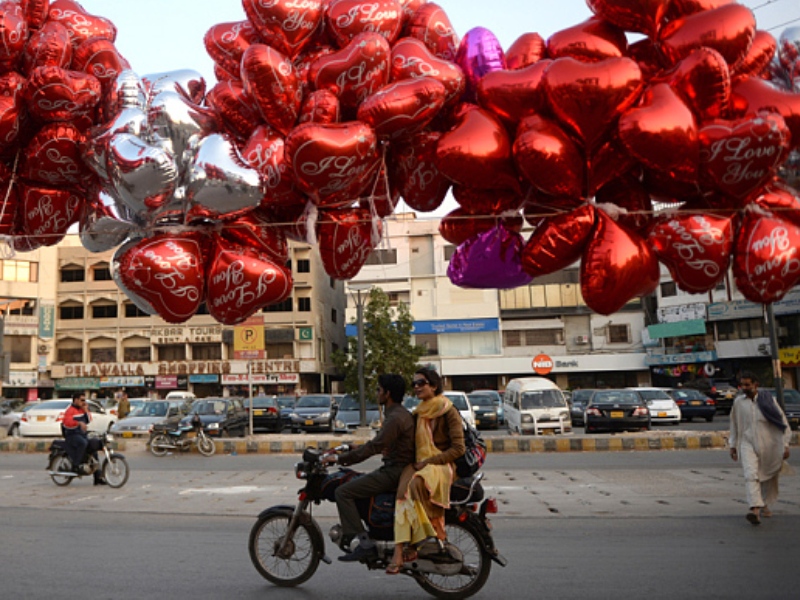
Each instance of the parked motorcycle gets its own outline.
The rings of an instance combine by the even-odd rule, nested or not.
[[[214,441],[205,433],[202,422],[199,415],[195,414],[190,423],[183,425],[159,424],[155,425],[148,443],[152,454],[156,456],[164,456],[171,450],[187,451],[195,444],[199,452],[205,456],[212,456],[216,449]]]
[[[324,500],[335,501],[334,492],[338,484],[358,474],[349,469],[340,469],[337,473],[329,474],[327,465],[321,460],[328,454],[345,449],[341,447],[328,451],[306,448],[301,461],[295,465],[295,476],[306,484],[298,493],[299,501],[296,506],[280,505],[266,509],[258,517],[249,537],[249,553],[254,566],[264,578],[278,586],[289,587],[300,585],[313,575],[322,561],[330,565],[332,561],[325,553],[324,536],[310,509],[312,503],[319,504]],[[418,557],[402,565],[401,573],[411,576],[424,590],[437,597],[447,599],[467,598],[478,592],[488,580],[492,560],[503,567],[508,563],[496,549],[491,533],[491,524],[486,514],[497,512],[497,502],[494,498],[485,499],[481,481],[483,474],[479,473],[471,477],[458,480],[451,489],[451,507],[444,513],[447,542],[427,541],[417,547]],[[377,556],[364,561],[368,569],[385,569],[391,561],[394,550],[394,492],[357,501],[359,511],[372,539],[376,540]],[[352,550],[342,536],[341,525],[334,525],[329,534],[331,540],[345,552]]]
[[[76,472],[68,455],[66,440],[54,440],[51,445],[48,461],[48,472],[55,484],[61,486],[69,485],[73,479],[89,475],[93,475],[100,470],[103,478],[111,488],[120,488],[127,482],[129,475],[129,467],[124,456],[109,447],[109,443],[113,441],[113,437],[106,433],[98,434],[90,433],[89,436],[99,439],[101,443],[102,460],[98,460],[90,453],[86,453]]]

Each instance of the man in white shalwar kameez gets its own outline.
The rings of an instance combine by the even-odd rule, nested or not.
[[[789,457],[789,447],[791,431],[785,416],[777,402],[768,392],[758,389],[758,379],[751,373],[743,373],[740,379],[741,394],[735,399],[730,416],[730,435],[729,439],[730,455],[734,461],[741,459],[746,485],[746,497],[750,510],[746,516],[748,521],[754,525],[760,524],[762,516],[769,517],[773,515],[769,507],[777,501],[779,474],[783,461]]]

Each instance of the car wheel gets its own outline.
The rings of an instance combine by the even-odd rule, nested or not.
[[[588,434],[593,432],[593,428],[592,428],[588,426],[584,426],[584,433]]]
[[[706,422],[713,422],[714,418],[713,414],[712,416],[706,417]]]
[[[684,419],[687,423],[691,423],[693,419],[693,417],[684,417]]]

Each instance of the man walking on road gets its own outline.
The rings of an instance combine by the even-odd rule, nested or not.
[[[383,454],[383,465],[377,470],[349,481],[336,489],[335,497],[346,545],[354,538],[358,537],[359,543],[355,550],[338,559],[345,562],[357,561],[376,555],[374,541],[370,539],[361,521],[356,503],[358,498],[368,498],[381,493],[395,493],[403,468],[415,461],[415,425],[412,415],[402,404],[405,388],[405,380],[398,374],[383,374],[378,377],[378,402],[385,407],[385,419],[381,429],[374,439],[348,452],[325,459],[329,462],[336,460],[340,465],[347,466],[359,463],[378,453]]]
[[[746,485],[746,497],[750,510],[746,516],[747,520],[754,525],[760,524],[762,516],[771,518],[772,514],[769,506],[774,504],[778,496],[778,484],[782,461],[790,457],[789,444],[791,437],[791,431],[785,416],[779,405],[769,392],[758,390],[758,379],[753,373],[745,372],[740,377],[741,394],[734,401],[730,417],[730,435],[729,439],[730,455],[734,461],[741,459]]]

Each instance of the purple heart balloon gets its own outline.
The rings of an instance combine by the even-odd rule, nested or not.
[[[521,252],[524,245],[523,237],[518,233],[510,231],[502,223],[472,238],[461,244],[451,258],[447,273],[449,278],[453,284],[462,287],[485,289],[508,289],[526,285],[534,279],[522,270],[521,263]]]
[[[488,29],[481,27],[476,27],[467,32],[462,39],[457,52],[455,61],[465,73],[467,82],[463,99],[468,102],[476,102],[477,85],[483,76],[490,72],[506,69],[505,55],[501,45],[494,34]]]

